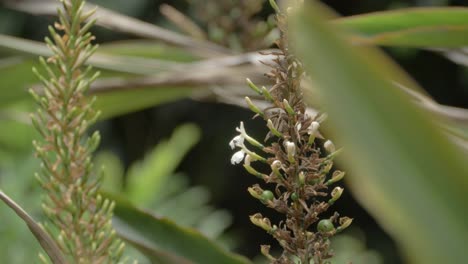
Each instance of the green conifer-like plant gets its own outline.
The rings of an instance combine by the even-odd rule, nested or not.
[[[331,141],[324,138],[319,131],[323,116],[315,116],[307,113],[301,89],[301,80],[305,77],[301,62],[288,50],[287,23],[287,15],[281,11],[274,1],[270,1],[277,13],[276,20],[281,36],[276,43],[280,51],[269,54],[276,56],[273,64],[269,65],[272,69],[267,75],[274,83],[271,88],[259,87],[247,79],[248,86],[264,98],[271,105],[265,109],[261,109],[254,104],[250,98],[245,98],[250,109],[259,117],[264,119],[269,130],[265,140],[266,145],[248,135],[242,122],[237,129],[239,133],[230,143],[231,148],[240,149],[232,156],[231,163],[236,164],[243,162],[245,170],[271,186],[269,190],[257,184],[247,189],[251,195],[267,206],[286,216],[277,226],[268,219],[258,212],[250,217],[251,222],[271,234],[284,250],[279,257],[273,257],[270,253],[270,245],[262,245],[261,251],[272,263],[279,264],[299,263],[304,264],[322,264],[332,257],[329,238],[348,227],[353,220],[349,217],[340,217],[337,212],[328,218],[322,216],[341,196],[343,188],[334,185],[344,177],[344,172],[336,170],[332,172],[333,160],[339,152]],[[267,164],[272,169],[267,173],[260,172],[252,166],[255,161]],[[247,142],[254,148],[260,151],[255,152],[247,147]]]
[[[67,259],[67,263],[118,263],[123,252],[124,244],[117,238],[111,222],[114,203],[101,197],[98,193],[102,176],[92,174],[92,154],[99,144],[100,137],[98,132],[94,132],[91,137],[86,136],[88,129],[98,118],[100,112],[93,109],[95,98],[89,100],[86,96],[87,90],[98,75],[90,66],[84,67],[87,60],[94,52],[98,46],[92,44],[94,37],[88,30],[92,27],[95,21],[91,19],[94,10],[85,11],[85,0],[62,0],[62,9],[58,10],[59,22],[49,27],[50,37],[45,40],[53,55],[47,59],[40,58],[42,70],[33,69],[45,87],[40,91],[29,90],[40,107],[32,117],[32,122],[41,135],[43,140],[33,142],[37,157],[42,161],[40,172],[35,175],[46,194],[42,206],[47,219],[43,226],[54,239]],[[46,262],[45,257],[41,257]]]

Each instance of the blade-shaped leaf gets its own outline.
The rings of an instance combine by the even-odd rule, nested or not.
[[[48,255],[54,264],[65,264],[67,263],[60,250],[58,246],[55,242],[24,210],[9,197],[4,193],[0,190],[0,199],[16,213],[26,224],[30,230],[34,235],[44,250]]]
[[[157,260],[161,258],[160,254],[164,254],[166,259],[172,260],[171,263],[178,263],[231,264],[247,264],[252,262],[241,256],[231,253],[221,248],[195,230],[178,226],[168,219],[155,217],[156,216],[138,209],[122,198],[106,194],[116,201],[116,207],[114,213],[114,225],[117,232],[122,238],[148,256]]]
[[[359,44],[371,44],[397,46],[422,47],[462,47],[468,45],[468,8],[456,7],[441,7],[437,8],[419,8],[403,9],[371,13],[341,18],[334,21],[337,25],[351,30],[357,34],[351,39]]]
[[[413,263],[463,263],[466,259],[466,248],[468,233],[468,211],[466,205],[468,198],[468,167],[463,153],[449,141],[435,125],[433,120],[413,104],[401,90],[394,89],[388,81],[388,73],[383,70],[388,68],[388,60],[374,50],[354,47],[346,43],[345,38],[333,33],[332,29],[320,19],[326,11],[318,4],[309,4],[294,16],[292,31],[294,38],[293,44],[296,48],[315,84],[320,88],[324,106],[329,113],[334,134],[345,147],[344,160],[351,173],[349,180],[354,193],[360,201],[397,241]]]

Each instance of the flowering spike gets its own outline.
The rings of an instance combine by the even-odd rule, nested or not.
[[[97,194],[102,177],[92,174],[91,154],[98,147],[100,139],[99,133],[95,132],[91,137],[87,137],[87,128],[97,120],[100,112],[93,109],[93,101],[89,101],[84,94],[98,75],[92,75],[90,68],[83,71],[82,67],[98,47],[90,43],[94,38],[88,30],[94,22],[85,22],[83,15],[84,0],[75,0],[71,1],[62,1],[63,10],[58,9],[59,22],[55,23],[55,27],[49,26],[50,37],[44,39],[53,55],[47,59],[39,58],[40,64],[47,74],[47,78],[33,67],[33,71],[45,86],[42,92],[30,91],[40,108],[32,118],[32,122],[43,138],[42,141],[33,141],[37,156],[42,160],[41,169],[35,176],[48,195],[43,202],[42,207],[48,221],[44,225],[45,229],[56,241],[69,263],[118,263],[123,243],[115,236],[115,232],[110,224],[113,207],[113,203],[108,201],[101,202]],[[87,13],[88,18],[94,13]]]
[[[280,225],[272,225],[269,219],[258,213],[250,217],[251,222],[272,235],[283,249],[282,253],[277,259],[269,254],[269,246],[262,246],[262,254],[268,258],[271,263],[288,263],[292,261],[300,263],[327,263],[326,259],[332,256],[329,238],[352,223],[348,218],[339,218],[337,213],[328,219],[321,219],[320,215],[341,197],[344,188],[336,187],[330,191],[329,186],[341,180],[345,173],[336,170],[329,179],[328,173],[333,169],[333,159],[339,152],[331,141],[326,141],[323,147],[327,152],[321,151],[322,146],[316,143],[316,137],[323,138],[319,131],[320,125],[326,115],[323,114],[317,118],[310,116],[306,112],[307,107],[304,103],[300,84],[305,75],[300,61],[289,52],[287,36],[287,13],[282,13],[275,1],[271,0],[271,4],[276,11],[276,20],[281,37],[276,43],[281,51],[269,54],[276,57],[270,71],[267,75],[275,84],[268,89],[264,86],[260,89],[249,80],[247,82],[252,89],[263,96],[271,104],[264,113],[246,96],[246,100],[251,110],[265,119],[269,132],[266,137],[265,147],[246,133],[242,122],[236,130],[240,133],[229,143],[232,148],[240,148],[233,156],[238,156],[238,164],[244,159],[244,168],[250,173],[269,184],[275,184],[274,192],[263,189],[257,184],[247,189],[250,194],[267,206],[284,215]],[[268,164],[270,170],[267,174],[253,168],[250,163],[256,159]],[[259,148],[268,156],[263,157],[248,149],[244,144],[244,140]]]

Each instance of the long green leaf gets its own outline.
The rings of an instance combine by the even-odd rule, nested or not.
[[[9,197],[4,193],[0,189],[0,199],[8,206],[23,220],[30,230],[34,235],[41,246],[48,255],[54,264],[65,264],[67,263],[58,246],[55,242],[42,228],[42,227],[33,220],[26,211],[25,211]]]
[[[248,264],[252,262],[243,257],[229,252],[223,249],[202,235],[197,231],[191,229],[178,226],[168,219],[155,217],[156,216],[138,209],[126,201],[121,198],[111,195],[112,199],[117,203],[114,213],[114,225],[118,234],[125,240],[141,251],[152,259],[161,260],[161,253],[166,260],[173,260],[169,263],[176,263],[231,264]],[[177,262],[173,262],[176,258]]]
[[[468,197],[468,169],[465,156],[441,132],[435,125],[433,120],[410,102],[406,95],[399,90],[393,88],[387,80],[388,74],[382,71],[387,68],[388,60],[374,50],[355,47],[348,45],[344,38],[333,32],[331,27],[323,22],[321,18],[326,11],[318,4],[309,4],[295,15],[292,31],[294,38],[293,43],[299,55],[304,61],[306,68],[321,92],[324,106],[329,113],[334,134],[345,147],[344,161],[351,172],[349,179],[354,193],[360,201],[379,222],[398,242],[412,263],[466,263],[466,249],[468,234],[468,210],[466,204]]]
[[[424,47],[462,47],[468,45],[468,8],[454,7],[445,7],[441,8],[413,8],[371,13],[341,18],[334,21],[338,26],[351,30],[358,35],[353,36],[353,41],[359,44],[371,44],[395,46]]]

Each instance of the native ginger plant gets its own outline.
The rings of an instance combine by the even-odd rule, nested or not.
[[[221,91],[220,87],[237,88],[236,83],[224,83],[217,79],[219,71],[198,70],[197,65],[214,65],[230,77],[243,78],[237,69],[257,69],[251,55],[239,51],[254,51],[269,45],[269,38],[280,32],[279,52],[270,52],[265,60],[276,57],[269,65],[272,69],[267,75],[273,81],[273,86],[262,87],[256,71],[248,72],[256,84],[249,82],[249,86],[260,95],[247,98],[249,106],[270,130],[265,140],[257,140],[248,135],[243,123],[238,128],[239,135],[230,144],[239,150],[232,157],[232,163],[242,163],[248,172],[258,177],[262,183],[249,188],[250,193],[262,203],[283,215],[283,221],[272,223],[263,211],[250,219],[277,239],[282,251],[264,245],[261,250],[272,263],[325,263],[330,262],[377,263],[377,261],[363,261],[361,256],[340,258],[341,250],[331,260],[332,248],[338,251],[339,243],[330,243],[329,239],[349,225],[352,220],[329,211],[344,190],[336,184],[345,174],[332,168],[338,151],[322,134],[324,118],[308,111],[305,102],[317,103],[331,115],[330,131],[347,149],[343,162],[352,175],[349,186],[357,200],[391,236],[410,263],[463,263],[465,258],[465,241],[468,233],[465,201],[467,192],[466,165],[465,109],[444,106],[428,96],[402,71],[370,45],[418,48],[428,50],[463,65],[463,47],[467,46],[466,30],[468,9],[461,7],[435,7],[391,10],[348,17],[336,17],[315,1],[309,1],[290,18],[293,55],[287,43],[286,16],[270,1],[277,12],[279,30],[272,29],[271,19],[262,22],[264,0],[186,0],[199,6],[190,9],[205,32],[194,34],[190,24],[178,13],[165,12],[168,17],[194,38],[173,34],[142,34],[139,30],[128,32],[130,27],[120,27],[123,19],[139,29],[159,31],[159,27],[110,12],[102,12],[103,21],[109,28],[145,38],[159,38],[190,56],[188,64],[178,61],[162,69],[156,50],[142,50],[138,39],[125,51],[113,48],[104,52],[107,60],[95,65],[110,72],[109,79],[95,84],[97,88],[115,84],[115,77],[133,81],[107,89],[95,89],[96,93],[107,93],[99,99],[106,116],[149,107],[149,100],[128,100],[130,94],[136,98],[155,98],[153,103],[167,102],[166,93],[171,94],[179,83],[156,89],[134,89],[120,93],[127,85],[179,75],[187,69],[208,79],[213,72],[214,82],[183,82],[183,86],[194,87],[198,98],[200,88],[212,88],[206,98],[224,97],[226,102],[237,102],[235,93]],[[87,138],[87,129],[98,117],[91,100],[86,100],[87,89],[96,76],[91,68],[83,67],[95,48],[91,34],[87,33],[92,12],[83,11],[83,0],[63,0],[58,23],[51,28],[51,36],[47,42],[53,54],[49,59],[41,59],[42,67],[36,71],[45,87],[31,91],[40,107],[32,121],[43,138],[34,143],[37,154],[43,164],[37,176],[46,193],[43,208],[47,219],[41,228],[0,190],[0,198],[25,221],[54,263],[118,263],[123,246],[115,237],[110,224],[113,204],[97,195],[101,177],[92,173],[91,155],[99,140],[99,133]],[[40,43],[0,34],[0,69],[3,106],[0,113],[1,141],[0,187],[11,188],[11,192],[34,199],[28,185],[19,176],[33,174],[22,170],[27,165],[24,158],[5,161],[3,153],[11,138],[29,142],[33,135],[22,140],[16,123],[22,123],[24,132],[30,129],[22,117],[23,89],[31,86],[28,57],[32,54],[44,54]],[[159,225],[169,223],[142,211],[119,200],[115,211],[116,227],[122,237],[138,248],[140,242],[127,237],[137,235],[145,242],[152,240],[151,248],[139,247],[144,252],[168,253],[192,263],[251,263],[246,259],[221,252],[215,244],[191,232],[185,233],[175,225]],[[27,245],[4,230],[15,230],[2,215],[1,238],[3,263],[17,263],[17,254],[24,260]],[[55,14],[55,2],[5,0],[0,5],[3,20],[4,7],[35,14]],[[314,80],[313,92],[321,98],[302,95],[301,84],[306,78],[303,68]],[[233,64],[215,64],[220,54],[240,60]],[[46,244],[51,241],[57,245],[52,248],[66,256],[55,261]],[[10,187],[5,179],[25,187],[25,193]],[[138,61],[124,60],[125,56],[139,57]],[[15,119],[13,128],[3,122]],[[13,249],[15,243],[21,246],[18,250]],[[219,48],[214,42],[229,48]]]
[[[39,59],[46,74],[34,69],[44,87],[42,91],[30,90],[40,107],[32,117],[32,122],[44,140],[33,142],[37,155],[42,162],[40,171],[36,177],[47,194],[42,206],[48,221],[43,225],[70,263],[116,263],[120,261],[124,246],[116,236],[111,224],[111,220],[114,203],[101,197],[98,193],[102,176],[93,174],[91,157],[100,140],[99,132],[94,132],[91,137],[87,137],[88,128],[99,118],[99,111],[93,110],[94,99],[88,100],[85,94],[98,75],[91,67],[83,67],[87,60],[94,52],[97,46],[92,44],[94,37],[88,31],[95,22],[91,18],[95,10],[84,12],[84,0],[62,1],[63,9],[58,10],[59,22],[48,28],[52,38],[46,38],[46,42],[53,54],[49,59]],[[280,38],[276,43],[280,51],[269,53],[276,57],[267,76],[275,82],[271,88],[259,88],[248,79],[248,85],[272,105],[262,111],[246,96],[246,100],[251,110],[264,119],[270,131],[266,138],[267,146],[248,135],[242,122],[237,130],[240,134],[230,142],[232,148],[241,148],[233,156],[231,162],[235,164],[244,161],[244,169],[267,183],[276,185],[273,192],[256,184],[248,189],[249,193],[267,206],[285,215],[285,221],[277,225],[271,223],[269,219],[258,213],[250,217],[252,223],[262,228],[276,238],[283,249],[282,254],[276,258],[270,254],[270,246],[263,245],[261,251],[272,263],[323,263],[332,256],[329,238],[349,226],[353,220],[336,213],[329,218],[321,217],[331,205],[340,198],[344,188],[334,187],[330,193],[331,186],[343,178],[345,172],[337,171],[331,173],[334,159],[338,152],[330,140],[325,140],[319,131],[323,116],[314,116],[307,113],[300,85],[305,74],[300,61],[288,51],[287,16],[271,1],[272,5],[277,12],[276,17]],[[267,163],[272,171],[263,173],[253,168],[251,163],[257,161]],[[264,152],[259,154],[247,148],[244,140]],[[42,261],[48,262],[43,255]]]
[[[248,85],[271,105],[263,110],[257,107],[249,97],[245,98],[250,109],[259,117],[264,119],[269,130],[265,139],[266,145],[248,135],[242,121],[236,130],[240,133],[230,142],[231,149],[240,148],[232,157],[231,164],[242,163],[247,172],[255,176],[270,186],[271,190],[256,184],[248,189],[249,193],[268,207],[284,215],[286,219],[277,225],[259,213],[250,216],[251,222],[272,235],[283,249],[282,255],[275,257],[270,254],[270,245],[261,245],[261,252],[273,263],[311,263],[320,264],[332,257],[329,238],[348,227],[353,222],[351,218],[341,217],[336,212],[329,218],[321,217],[341,196],[344,188],[332,186],[343,178],[345,173],[337,170],[332,172],[333,160],[339,152],[331,141],[324,138],[319,131],[320,124],[324,119],[324,115],[318,116],[307,113],[301,88],[301,82],[305,74],[300,60],[290,53],[288,46],[287,25],[287,15],[278,8],[274,1],[270,1],[277,12],[276,19],[280,34],[280,38],[276,43],[280,51],[268,54],[276,56],[270,72],[266,74],[274,83],[269,89],[265,87],[259,88],[247,78]],[[256,170],[253,166],[254,161],[267,164],[271,169],[266,173]],[[247,148],[246,142],[260,152]]]
[[[99,111],[93,110],[94,98],[90,100],[85,95],[93,81],[99,75],[90,67],[83,67],[87,60],[94,52],[98,46],[91,44],[95,37],[88,31],[95,21],[89,19],[95,11],[84,11],[85,0],[61,1],[64,8],[58,10],[59,21],[49,28],[51,38],[46,38],[46,42],[53,55],[47,59],[40,58],[42,68],[46,73],[33,69],[43,83],[44,89],[40,91],[29,90],[39,105],[39,109],[32,116],[33,124],[42,136],[42,140],[33,142],[37,156],[41,161],[41,171],[35,175],[46,193],[42,206],[48,221],[43,226],[54,239],[69,263],[118,263],[122,254],[124,245],[116,236],[111,223],[114,203],[97,194],[103,177],[92,174],[92,154],[99,144],[100,139],[99,132],[94,132],[91,137],[87,136],[88,128],[99,118]],[[46,262],[46,257],[41,257]]]

